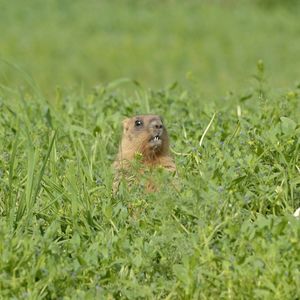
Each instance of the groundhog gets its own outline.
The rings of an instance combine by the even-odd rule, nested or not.
[[[143,173],[144,169],[149,169],[160,166],[172,172],[176,173],[176,166],[170,154],[169,145],[169,139],[167,131],[160,116],[156,115],[139,115],[131,118],[128,118],[123,121],[123,134],[117,157],[113,165],[116,172],[113,187],[114,192],[117,191],[122,173],[126,176],[126,170],[129,170],[136,156],[140,154],[141,164],[142,168],[138,172]],[[147,187],[146,186],[147,191],[154,191],[156,189],[150,181]]]

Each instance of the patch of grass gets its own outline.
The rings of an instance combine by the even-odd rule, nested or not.
[[[33,77],[43,92],[52,96],[56,86],[66,87],[82,85],[86,88],[102,85],[120,78],[130,78],[137,81],[145,88],[158,89],[178,81],[187,89],[194,89],[205,99],[218,99],[228,92],[249,87],[247,80],[254,71],[256,60],[263,59],[269,71],[269,79],[274,87],[283,88],[300,81],[299,76],[300,63],[299,59],[300,45],[298,40],[300,25],[298,20],[299,12],[299,5],[293,4],[293,0],[287,1],[270,0],[266,1],[182,1],[178,0],[168,1],[105,1],[90,0],[88,4],[82,1],[55,0],[22,2],[17,4],[2,0],[0,4],[2,15],[0,22],[1,39],[0,48],[0,57],[21,67]],[[23,78],[11,69],[0,62],[0,81],[9,87],[24,84]],[[268,9],[263,9],[254,3],[263,2],[268,4]],[[286,3],[277,6],[279,2]]]
[[[0,78],[0,299],[11,299],[300,299],[300,222],[291,214],[300,204],[300,108],[298,18],[299,5],[294,1],[213,1],[68,1],[46,0],[15,3],[0,0],[1,19]],[[152,112],[163,116],[170,134],[172,151],[179,173],[179,190],[173,190],[163,172],[155,173],[156,178],[163,183],[160,193],[146,194],[134,187],[129,191],[123,183],[118,195],[112,196],[113,173],[111,166],[117,152],[122,120],[125,116]]]
[[[50,103],[37,94],[1,88],[0,125],[0,188],[0,239],[0,293],[3,298],[49,299],[56,298],[72,299],[155,298],[175,299],[221,298],[294,299],[300,296],[299,250],[300,222],[291,216],[293,209],[300,205],[299,154],[299,90],[294,89],[287,93],[273,95],[266,85],[263,63],[259,61],[255,83],[250,87],[251,93],[242,96],[228,95],[226,105],[201,103],[199,98],[177,85],[166,89],[145,91],[137,86],[135,96],[128,98],[116,87],[98,89],[91,93],[80,94],[57,90],[56,98]],[[111,189],[113,173],[110,167],[116,153],[121,130],[120,125],[123,116],[150,111],[164,115],[170,134],[181,183],[181,191],[175,191],[167,185],[159,194],[144,194],[134,190],[129,193],[125,189],[116,197],[112,196]]]

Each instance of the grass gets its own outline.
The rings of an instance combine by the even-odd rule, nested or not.
[[[88,5],[82,1],[66,1],[48,0],[43,2],[32,0],[27,4],[12,5],[2,0],[0,6],[2,13],[0,24],[1,36],[0,57],[18,65],[33,77],[43,92],[52,97],[56,87],[82,86],[88,89],[122,78],[131,78],[137,81],[145,88],[159,89],[179,80],[186,89],[195,89],[200,96],[216,100],[230,91],[236,91],[249,86],[248,78],[255,72],[255,64],[260,58],[264,61],[269,71],[269,79],[275,88],[282,88],[299,83],[299,58],[300,46],[298,40],[300,26],[298,20],[299,5],[293,0],[286,0],[292,7],[280,5],[263,8],[253,5],[248,1],[227,1],[221,4],[216,1],[201,1],[191,0],[183,4],[180,0],[156,1],[104,1],[90,0]],[[5,85],[11,87],[24,84],[23,76],[19,76],[15,71],[1,64],[0,78]],[[265,3],[280,2],[275,0],[253,0]]]
[[[300,222],[291,214],[300,204],[299,116],[300,112],[297,60],[293,60],[300,45],[294,38],[299,27],[295,13],[287,7],[275,6],[268,10],[258,5],[236,6],[233,2],[223,5],[201,3],[201,16],[206,16],[207,23],[203,23],[192,3],[183,5],[176,1],[153,8],[152,2],[138,3],[101,2],[102,10],[96,10],[99,4],[91,0],[89,7],[79,1],[72,5],[67,2],[46,1],[44,6],[34,6],[33,10],[0,2],[0,6],[6,13],[0,24],[8,26],[2,37],[7,43],[1,43],[2,73],[0,98],[0,298],[8,299],[300,299]],[[117,150],[123,116],[152,112],[163,115],[170,133],[173,154],[178,168],[180,183],[179,192],[169,188],[166,176],[158,171],[156,177],[166,183],[159,194],[145,194],[135,188],[129,192],[125,186],[117,196],[112,196],[111,189],[113,177],[111,166]],[[97,49],[101,49],[103,72],[97,73]],[[197,49],[203,49],[198,54],[208,59],[206,65],[197,60]],[[172,28],[179,35],[168,40],[166,32]],[[165,43],[167,52],[157,52],[157,44]],[[20,52],[21,42],[30,45],[28,52]],[[56,39],[69,45],[72,50],[57,46]],[[263,48],[251,47],[251,37]],[[224,21],[224,26],[216,25],[216,16]],[[200,27],[201,39],[193,40]],[[210,37],[212,30],[216,31],[218,39]],[[138,26],[132,16],[140,20],[143,24]],[[195,74],[185,79],[185,71]],[[242,43],[246,45],[243,51],[237,51]],[[269,35],[282,29],[279,36]],[[66,20],[63,14],[66,10],[70,18]],[[147,60],[151,52],[156,59]],[[77,47],[80,35],[84,41]],[[65,30],[57,31],[63,23]],[[194,48],[198,42],[204,47]],[[113,80],[120,76],[128,79]],[[106,49],[100,47],[105,40]],[[80,18],[82,12],[89,16]],[[186,42],[186,52],[181,49]],[[114,15],[115,23],[109,22]]]

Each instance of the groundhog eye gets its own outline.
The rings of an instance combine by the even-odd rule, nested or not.
[[[140,120],[136,120],[135,123],[136,128],[137,127],[141,127],[143,124],[144,123]]]

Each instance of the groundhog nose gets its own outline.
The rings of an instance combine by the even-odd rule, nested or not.
[[[163,127],[163,125],[161,121],[159,120],[154,120],[151,122],[151,126],[156,129],[162,129]]]

